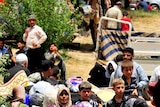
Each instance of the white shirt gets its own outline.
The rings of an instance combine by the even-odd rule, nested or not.
[[[42,30],[42,28],[36,25],[34,26],[31,28],[32,27],[29,28],[30,30],[27,37],[26,33],[23,34],[23,39],[26,43],[27,48],[29,48],[33,49],[41,47],[41,44],[44,43],[47,38],[47,37],[46,33]],[[31,44],[33,44],[33,42],[37,44],[37,46],[35,47]]]
[[[157,66],[154,70],[154,71],[151,77],[149,82],[152,83],[150,82],[158,81],[160,78],[160,66]]]

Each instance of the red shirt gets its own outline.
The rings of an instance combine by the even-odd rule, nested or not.
[[[152,10],[152,9],[151,5],[148,5],[148,8],[151,12]]]
[[[124,31],[129,31],[129,25],[127,24],[122,23],[121,30]],[[122,17],[121,20],[129,22],[131,22],[131,19],[126,17]]]

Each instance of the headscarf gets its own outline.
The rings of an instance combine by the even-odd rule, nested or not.
[[[113,61],[108,61],[106,65],[106,70],[105,74],[106,78],[110,78],[111,74],[110,76],[108,69],[109,64],[112,64],[114,71],[116,70],[117,66],[117,64]]]
[[[59,89],[57,95],[57,99],[55,103],[56,105],[56,107],[60,107],[60,105],[63,107],[71,107],[72,104],[71,100],[71,96],[70,91],[67,87],[63,86],[64,87],[59,87]],[[69,102],[65,105],[61,104],[59,97],[63,90],[65,90],[68,94],[69,98]]]

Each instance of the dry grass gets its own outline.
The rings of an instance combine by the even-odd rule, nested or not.
[[[94,65],[95,64],[95,60],[96,56],[94,52],[87,51],[92,47],[92,43],[91,36],[85,37],[87,36],[79,36],[72,42],[77,42],[81,44],[80,50],[70,50],[66,53],[68,54],[70,58],[66,61],[67,74],[67,78],[74,76],[81,76],[86,81],[89,76],[89,72]],[[160,29],[158,28],[159,26],[160,21],[158,16],[153,16],[155,17],[150,17],[136,18],[132,19],[132,21],[135,31],[139,31],[151,33],[151,32],[155,32],[159,34],[160,34]]]

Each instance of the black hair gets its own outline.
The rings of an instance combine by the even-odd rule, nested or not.
[[[134,55],[134,49],[129,47],[126,48],[122,50],[123,54],[125,52],[132,53],[130,54]]]
[[[53,76],[57,76],[59,74],[59,70],[60,70],[58,66],[54,66],[54,71],[52,75]]]
[[[114,59],[114,60],[116,63],[122,61],[123,61],[123,54],[118,54]]]
[[[126,11],[124,11],[123,14],[123,16],[128,16],[128,12]]]
[[[22,40],[20,40],[15,43],[19,43],[19,42],[23,44],[24,44],[26,43]]]
[[[79,91],[80,91],[84,89],[90,89],[90,91],[92,87],[90,83],[85,81],[83,82],[79,85]]]
[[[49,48],[51,45],[55,45],[55,46],[57,45],[53,42],[49,44]]]
[[[47,71],[51,66],[52,69],[54,65],[53,61],[49,60],[43,60],[42,63],[42,69],[43,71]]]
[[[4,44],[5,40],[4,38],[0,38],[0,42],[1,40]]]

